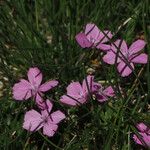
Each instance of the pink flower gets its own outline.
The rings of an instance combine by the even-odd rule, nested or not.
[[[121,40],[117,40],[111,47],[111,50],[107,52],[107,54],[103,56],[103,61],[109,64],[115,64],[115,60],[117,59],[118,66],[117,67],[118,71],[123,77],[127,76],[131,74],[134,68],[134,62],[135,64],[137,63],[142,64],[146,64],[148,60],[148,55],[144,53],[139,52],[144,48],[146,43],[142,40],[138,40],[133,43],[132,44],[128,49],[126,42]],[[119,49],[120,46],[120,50],[118,54],[118,58],[116,58],[117,54],[117,48],[113,45],[115,44]],[[128,62],[130,65],[130,67],[128,66],[126,62]]]
[[[83,32],[78,33],[75,38],[76,38],[76,40],[81,47],[84,48],[95,47],[99,49],[105,50],[109,50],[110,49],[110,45],[104,44],[107,42],[112,38],[112,33],[110,31],[106,30],[103,32],[105,33],[104,35],[95,24],[89,23],[88,23],[85,28],[84,34]],[[105,34],[110,38],[108,39],[105,35]]]
[[[62,96],[60,100],[63,103],[71,106],[75,106],[80,105],[86,103],[90,94],[90,92],[91,92],[95,89],[92,86],[93,81],[94,77],[89,75],[88,77],[87,75],[87,79],[84,79],[82,85],[78,82],[73,82],[68,85],[67,90],[67,94]]]
[[[102,103],[103,102],[107,101],[109,97],[114,97],[115,95],[115,93],[112,87],[110,86],[104,89],[102,86],[98,86],[100,87],[96,90],[98,91],[95,91],[95,95],[97,100]]]
[[[42,75],[41,71],[36,67],[34,68],[30,68],[27,75],[28,75],[28,79],[29,80],[21,79],[19,83],[16,83],[13,87],[13,98],[16,100],[26,100],[33,96],[36,98],[37,94],[42,95],[44,91],[45,92],[56,86],[57,86],[58,82],[59,81],[51,80],[53,81],[49,81],[41,85],[42,79],[43,78]]]
[[[133,136],[134,141],[138,144],[148,148],[150,148],[150,128],[143,123],[139,123],[137,126],[137,127],[139,131],[139,136],[135,134]]]
[[[97,99],[99,102],[103,102],[107,100],[109,97],[113,97],[114,96],[114,92],[111,86],[110,86],[105,89],[104,90],[100,83],[94,82],[94,76],[89,75],[86,79],[83,80],[82,85],[78,82],[73,82],[68,85],[67,90],[67,94],[62,96],[60,100],[63,103],[72,106],[77,106],[83,104],[87,102],[90,95],[95,95]]]
[[[64,113],[63,113],[59,110],[54,112],[50,114],[53,105],[52,104],[50,101],[46,101],[47,109],[41,111],[41,113],[40,113],[33,109],[27,112],[26,113],[24,119],[23,128],[29,131],[33,132],[37,131],[42,128],[43,128],[43,134],[48,136],[51,137],[54,135],[58,128],[58,123],[64,119],[65,117]]]

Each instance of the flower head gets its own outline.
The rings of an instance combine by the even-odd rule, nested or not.
[[[133,140],[138,144],[148,148],[150,148],[150,128],[143,123],[139,123],[138,125],[137,123],[137,127],[139,131],[139,133],[138,131],[139,135],[134,134],[133,136]]]
[[[16,100],[26,100],[33,96],[34,97],[36,98],[38,93],[38,95],[42,95],[44,91],[45,92],[56,86],[57,86],[58,82],[58,81],[55,80],[49,81],[43,84],[41,84],[43,76],[40,70],[36,67],[34,68],[30,68],[27,75],[28,76],[28,80],[22,79],[21,78],[20,82],[16,83],[13,87],[13,98]]]
[[[98,91],[95,91],[95,95],[97,100],[102,103],[103,102],[107,101],[109,97],[114,97],[115,95],[115,93],[112,87],[110,86],[104,89],[102,86],[98,86],[100,87],[96,90]]]
[[[65,119],[65,117],[64,113],[63,113],[59,110],[52,113],[50,113],[52,109],[52,105],[53,106],[51,102],[47,100],[46,103],[46,105],[47,109],[42,110],[41,113],[40,113],[33,109],[27,112],[26,113],[24,119],[23,128],[29,131],[34,132],[42,128],[43,128],[43,134],[48,136],[51,137],[54,135],[58,128],[58,123],[64,119]]]
[[[109,50],[105,56],[104,54],[103,61],[109,64],[115,64],[115,60],[116,61],[118,65],[117,68],[119,73],[124,77],[130,75],[134,69],[134,64],[138,63],[141,64],[146,64],[148,59],[148,55],[144,53],[139,52],[144,48],[146,43],[142,40],[138,40],[133,43],[132,44],[129,48],[124,40],[118,40],[112,44],[110,52]],[[118,47],[119,51],[117,57],[117,48],[115,47]]]
[[[67,94],[62,96],[60,100],[62,103],[72,106],[76,106],[87,102],[89,96],[92,91],[94,90],[92,86],[94,77],[89,75],[88,77],[87,75],[87,78],[83,80],[82,85],[78,82],[73,82],[68,85],[67,90]]]
[[[92,23],[88,23],[85,28],[85,31],[83,32],[78,33],[75,38],[76,38],[76,40],[81,47],[84,48],[96,47],[96,48],[104,50],[108,50],[110,49],[110,45],[104,44],[107,42],[112,38],[112,33],[110,31],[106,30],[103,31],[103,32],[99,30],[99,29],[96,25]]]

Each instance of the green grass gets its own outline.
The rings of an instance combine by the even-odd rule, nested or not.
[[[98,50],[84,50],[79,47],[75,40],[75,35],[83,29],[83,26],[90,22],[94,22],[101,29],[108,29],[115,33],[118,29],[127,19],[132,18],[129,22],[121,28],[115,36],[113,40],[117,38],[124,38],[130,45],[141,32],[144,36],[147,43],[145,51],[150,56],[150,4],[149,0],[95,0],[12,0],[0,1],[0,71],[10,80],[5,86],[6,90],[3,96],[0,100],[0,149],[48,149],[75,150],[137,150],[141,148],[135,144],[132,138],[132,133],[136,131],[135,126],[136,122],[141,121],[150,123],[150,119],[148,107],[148,102],[150,102],[150,62],[144,66],[144,70],[139,77],[134,87],[133,84],[137,78],[133,73],[130,77],[122,78],[116,73],[114,66],[104,64],[101,60],[102,57]],[[25,78],[28,69],[34,66],[38,67],[43,71],[45,81],[49,79],[58,79],[60,83],[58,87],[46,94],[46,97],[52,97],[55,101],[55,107],[64,111],[67,115],[67,119],[61,123],[58,132],[54,137],[50,138],[45,137],[39,132],[31,134],[26,132],[22,127],[24,113],[33,106],[33,102],[29,100],[25,102],[17,102],[12,99],[11,89],[14,84],[21,78]],[[101,63],[100,67],[96,69],[95,76],[97,81],[106,81],[110,84],[120,86],[124,89],[122,94],[117,91],[117,97],[101,105],[96,101],[90,101],[89,103],[78,108],[73,108],[62,105],[59,101],[60,96],[66,92],[65,88],[72,80],[77,81],[81,81],[87,74],[86,69],[92,66],[91,60],[98,59]],[[142,67],[137,65],[135,71],[136,76]],[[52,44],[47,43],[47,36],[52,37]],[[114,81],[110,82],[112,78]],[[146,93],[147,95],[143,98]]]

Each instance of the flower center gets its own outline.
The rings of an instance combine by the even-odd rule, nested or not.
[[[97,40],[92,37],[90,37],[90,41],[91,43],[95,43],[96,41]]]
[[[38,88],[40,88],[35,84],[33,85],[31,85],[31,89],[33,93],[34,94],[38,92]]]
[[[48,121],[48,117],[47,116],[43,116],[41,117],[44,123],[47,123]]]
[[[128,61],[129,59],[129,52],[128,52],[121,53],[123,54],[123,58],[124,56]],[[121,55],[121,56],[122,56],[122,55]]]
[[[81,91],[79,92],[80,98],[83,98],[84,96],[83,92]]]

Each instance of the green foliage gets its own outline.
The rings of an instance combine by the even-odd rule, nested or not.
[[[134,129],[135,124],[140,121],[150,123],[148,104],[148,99],[150,103],[150,63],[145,67],[143,72],[138,76],[132,75],[127,78],[120,78],[113,66],[108,66],[101,61],[102,55],[96,50],[84,50],[79,47],[75,40],[75,35],[82,30],[84,25],[89,22],[93,22],[102,29],[108,29],[116,33],[114,39],[122,37],[127,40],[130,45],[141,32],[147,42],[147,46],[145,50],[150,56],[150,7],[149,0],[142,1],[140,0],[54,0],[7,0],[0,2],[0,70],[9,81],[5,86],[6,90],[0,101],[0,149],[48,149],[77,150],[101,150],[118,150],[132,150],[140,148],[135,145],[132,139],[132,133],[137,129]],[[22,125],[24,113],[35,105],[30,100],[22,103],[16,102],[12,99],[11,88],[22,76],[24,79],[27,71],[31,66],[36,66],[40,68],[45,76],[45,80],[50,79],[59,79],[60,85],[45,96],[54,98],[55,103],[55,107],[64,110],[67,115],[66,121],[61,124],[58,133],[52,138],[48,138],[44,136],[39,132],[31,134],[22,129]],[[78,108],[70,108],[59,103],[59,99],[62,94],[66,92],[65,89],[68,83],[72,81],[82,80],[86,75],[86,69],[91,66],[91,60],[98,59],[102,65],[95,71],[96,80],[105,81],[105,84],[117,85],[116,89],[117,93],[116,97],[101,105],[95,100],[90,100],[89,103]],[[138,74],[142,66],[138,66],[135,71]],[[122,87],[123,91],[119,90],[118,86]],[[130,18],[131,18],[125,25],[124,22]],[[120,30],[118,32],[118,26],[121,26]]]

